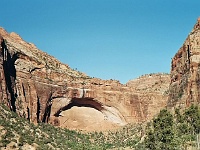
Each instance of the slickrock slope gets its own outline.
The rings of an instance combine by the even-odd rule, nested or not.
[[[189,106],[193,103],[194,104],[199,104],[200,102],[200,18],[199,18],[193,29],[186,39],[183,45],[176,54],[172,60],[171,69],[171,81],[170,85],[168,107],[172,108],[177,107],[184,108]]]
[[[46,122],[51,123],[57,126],[65,127],[73,129],[96,130],[100,130],[111,129],[132,122],[138,122],[145,121],[152,118],[160,109],[166,106],[167,94],[169,79],[168,75],[161,74],[153,75],[147,75],[135,80],[129,82],[125,85],[122,85],[119,81],[113,80],[103,80],[96,78],[92,78],[78,71],[72,69],[67,65],[63,64],[53,57],[37,49],[33,44],[25,42],[20,36],[15,33],[8,33],[2,28],[0,28],[0,46],[0,61],[2,65],[0,65],[0,99],[3,103],[7,104],[10,109],[17,112],[21,116],[35,123],[40,122]]]

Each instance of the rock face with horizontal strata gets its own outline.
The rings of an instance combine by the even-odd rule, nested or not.
[[[192,104],[199,104],[200,102],[200,18],[199,18],[194,26],[194,27],[186,39],[183,45],[175,55],[173,59],[172,58],[171,69],[171,81],[170,85],[169,96],[168,107],[171,108],[180,108],[182,109],[188,107]]]
[[[10,109],[17,112],[21,116],[26,118],[32,122],[36,123],[41,122],[47,122],[52,124],[58,126],[76,129],[97,130],[97,129],[101,130],[110,129],[133,122],[137,123],[151,119],[162,108],[166,106],[167,98],[167,93],[169,82],[169,75],[159,74],[151,75],[147,75],[131,81],[124,85],[115,80],[103,80],[96,78],[92,78],[83,73],[72,69],[68,65],[63,64],[53,57],[37,49],[35,45],[25,42],[20,36],[15,33],[8,33],[2,28],[0,28],[0,40],[1,46],[0,61],[2,65],[0,67],[0,98],[3,103],[7,104]]]

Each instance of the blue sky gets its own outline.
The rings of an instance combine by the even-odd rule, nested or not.
[[[38,0],[30,1],[22,0],[18,1],[12,0],[1,0],[1,19],[0,26],[4,28],[9,32],[13,31],[19,34],[25,41],[33,43],[41,50],[46,52],[73,68],[85,73],[90,76],[105,79],[115,79],[120,80],[123,84],[130,80],[144,74],[161,72],[170,73],[171,59],[182,45],[188,34],[191,30],[197,19],[200,15],[200,0],[108,0]]]

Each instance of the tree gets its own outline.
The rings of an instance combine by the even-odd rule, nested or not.
[[[148,127],[147,136],[145,140],[145,147],[148,149],[157,149],[170,150],[177,149],[178,145],[177,140],[176,142],[174,127],[173,115],[165,109],[161,110],[157,117],[154,119],[153,120],[150,127]]]
[[[191,107],[190,107],[185,111],[184,116],[185,119],[190,126],[192,126],[193,130],[193,134],[199,134],[200,130],[200,110],[198,106],[191,105]]]
[[[184,117],[187,122],[187,123],[190,128],[191,133],[190,134],[192,138],[196,137],[197,149],[200,149],[199,132],[200,134],[200,110],[198,106],[190,105],[192,106],[188,108],[184,113]]]

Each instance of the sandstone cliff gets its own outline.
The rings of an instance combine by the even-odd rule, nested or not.
[[[2,65],[0,67],[0,100],[7,105],[11,110],[16,112],[21,116],[26,118],[30,121],[35,123],[40,122],[44,122],[51,123],[57,126],[65,127],[73,129],[97,130],[109,129],[133,122],[139,122],[149,120],[161,109],[166,106],[169,82],[169,75],[161,74],[156,74],[146,75],[134,80],[130,81],[125,85],[115,80],[103,80],[96,78],[92,78],[78,71],[72,69],[67,65],[63,64],[53,57],[38,49],[33,44],[25,42],[20,36],[15,33],[8,33],[2,28],[0,28],[0,46],[0,61]]]
[[[171,80],[169,92],[169,96],[168,107],[171,108],[177,107],[178,108],[184,108],[189,106],[193,103],[194,104],[199,104],[200,102],[200,17],[192,30],[186,39],[183,45],[176,54],[172,60],[171,67]]]

